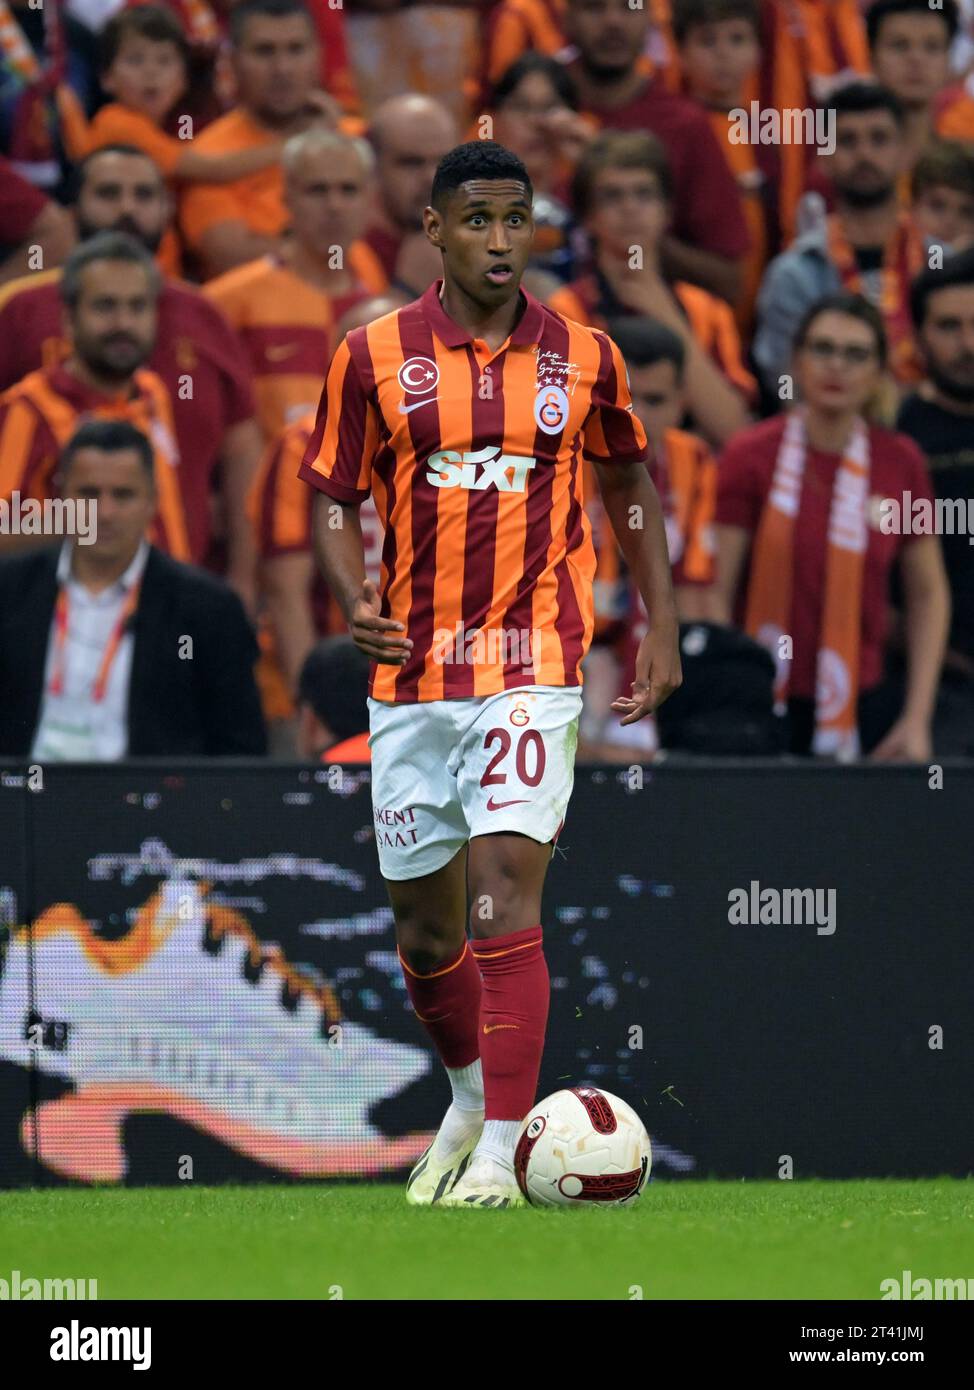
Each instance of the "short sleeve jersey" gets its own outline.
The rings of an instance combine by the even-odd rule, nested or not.
[[[382,614],[402,622],[414,645],[406,666],[375,665],[369,687],[374,698],[392,703],[487,695],[527,684],[577,686],[592,632],[595,556],[583,500],[583,458],[607,466],[646,459],[646,436],[632,406],[624,359],[606,334],[564,318],[522,290],[522,314],[508,338],[495,352],[449,317],[440,300],[439,280],[420,299],[349,334],[334,354],[300,476],[341,503],[358,503],[371,493],[385,530],[381,578]]]

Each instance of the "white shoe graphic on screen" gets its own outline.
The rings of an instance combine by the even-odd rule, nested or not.
[[[370,1109],[427,1073],[431,1058],[423,1049],[380,1037],[360,1024],[342,1021],[332,991],[314,986],[260,943],[243,918],[231,909],[205,901],[196,882],[170,880],[137,912],[130,932],[114,942],[98,936],[72,904],[56,904],[40,915],[34,926],[31,963],[26,930],[13,931],[0,972],[0,1058],[73,1082],[74,1091],[42,1104],[21,1123],[21,1141],[46,1167],[71,1178],[92,1181],[120,1180],[127,1170],[121,1125],[134,1112],[169,1114],[272,1169],[299,1177],[370,1175],[409,1167],[435,1137],[432,1131],[389,1139],[369,1119]]]

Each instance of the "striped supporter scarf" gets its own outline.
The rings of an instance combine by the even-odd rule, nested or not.
[[[868,431],[862,419],[856,420],[834,480],[829,516],[823,614],[816,663],[815,723],[812,752],[844,761],[854,760],[859,754],[857,711],[861,616],[864,567],[868,535],[867,510],[870,470]],[[790,659],[782,656],[780,638],[791,631],[793,606],[806,598],[792,593],[795,530],[807,457],[807,435],[803,410],[798,409],[789,414],[776,460],[771,487],[757,530],[747,600],[746,631],[770,651],[776,663],[775,702],[777,713],[785,712],[790,676]]]
[[[879,304],[889,344],[889,358],[892,374],[900,384],[912,384],[922,379],[923,371],[915,339],[909,304],[909,288],[912,281],[927,265],[923,237],[907,213],[901,213],[884,250]],[[839,274],[844,289],[852,293],[864,295],[863,283],[854,251],[837,216],[833,214],[827,220],[829,255]]]

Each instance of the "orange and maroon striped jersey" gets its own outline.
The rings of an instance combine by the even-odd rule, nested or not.
[[[348,266],[356,278],[356,288],[342,296],[331,296],[298,276],[273,253],[228,271],[203,287],[203,293],[218,307],[238,333],[253,369],[258,420],[266,439],[271,439],[317,404],[334,337],[336,323],[346,311],[370,295],[382,292],[389,284],[377,256],[364,241],[354,241],[348,249]]]
[[[418,300],[347,335],[333,357],[300,477],[341,502],[357,504],[371,493],[385,530],[380,591],[382,616],[402,622],[414,646],[405,666],[374,664],[369,691],[377,701],[410,702],[481,696],[528,684],[578,686],[593,627],[594,551],[584,505],[582,458],[607,465],[645,459],[648,441],[632,407],[624,361],[608,335],[564,318],[522,290],[523,313],[506,342],[493,353],[447,315],[440,301],[438,280]]]
[[[60,364],[32,372],[0,395],[0,498],[8,499],[17,491],[22,499],[44,500],[55,496],[54,482],[61,449],[84,419],[126,419],[150,439],[153,447],[158,508],[149,534],[153,543],[179,561],[192,560],[187,524],[178,475],[179,460],[170,397],[163,380],[154,372],[143,367],[134,372],[129,394],[111,398],[86,386],[64,365]]]

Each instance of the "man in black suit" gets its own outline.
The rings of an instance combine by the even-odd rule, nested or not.
[[[61,457],[62,523],[75,510],[77,539],[0,560],[0,755],[38,761],[113,761],[129,756],[238,756],[266,754],[266,736],[253,669],[259,649],[240,600],[226,585],[208,574],[172,560],[144,540],[156,507],[152,444],[134,425],[120,419],[82,423],[68,442]]]

